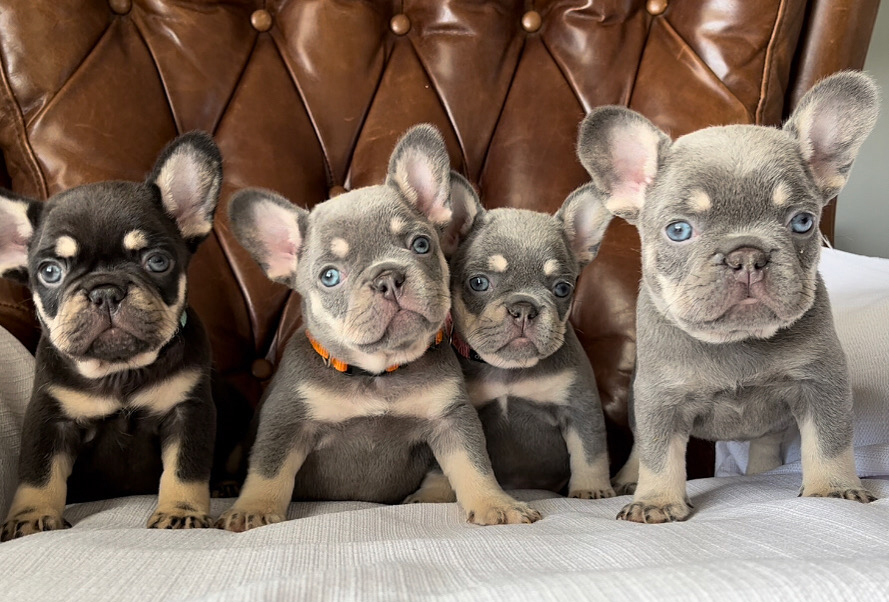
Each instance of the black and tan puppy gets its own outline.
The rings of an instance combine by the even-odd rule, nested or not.
[[[62,515],[67,501],[152,493],[159,490],[158,507],[147,523],[152,529],[209,527],[209,481],[213,456],[216,410],[210,391],[210,347],[202,325],[187,303],[186,271],[193,252],[210,231],[221,184],[221,157],[215,144],[207,134],[191,133],[178,138],[163,151],[147,182],[105,182],[86,185],[60,193],[43,203],[0,192],[0,274],[28,282],[43,330],[37,351],[37,372],[23,430],[18,487],[2,532],[2,541],[67,526]]]

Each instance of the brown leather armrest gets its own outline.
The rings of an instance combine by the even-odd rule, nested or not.
[[[6,279],[0,279],[0,326],[10,332],[14,336],[33,353],[36,348],[40,335],[40,329],[35,316],[29,292],[25,287]]]

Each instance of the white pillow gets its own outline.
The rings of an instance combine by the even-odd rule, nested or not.
[[[821,254],[820,271],[829,293],[838,336],[847,355],[854,400],[854,439],[856,463],[860,477],[872,477],[889,475],[889,259],[867,257],[825,248]],[[718,442],[716,448],[716,476],[732,476],[744,473],[747,463],[748,444],[737,442]],[[785,465],[773,472],[800,472],[799,432],[790,432],[783,447]]]

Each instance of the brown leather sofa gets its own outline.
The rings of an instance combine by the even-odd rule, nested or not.
[[[284,343],[300,322],[300,301],[294,293],[269,281],[233,239],[226,218],[226,202],[232,191],[245,186],[266,186],[307,207],[345,190],[382,181],[394,140],[413,123],[432,122],[444,132],[453,164],[477,185],[487,206],[513,206],[553,212],[572,189],[589,179],[574,155],[576,128],[584,113],[600,104],[624,104],[643,113],[674,136],[710,125],[732,123],[778,124],[812,83],[835,70],[862,67],[879,0],[413,0],[0,0],[0,185],[42,199],[68,187],[102,179],[144,179],[161,147],[177,134],[194,129],[212,131],[224,154],[225,186],[214,234],[201,248],[191,268],[190,300],[209,328],[218,370],[255,403]],[[595,369],[611,431],[613,463],[621,463],[628,449],[626,401],[634,357],[634,304],[639,274],[638,238],[633,228],[617,219],[610,228],[598,257],[582,276],[572,318]],[[0,324],[33,349],[39,333],[26,290],[5,281],[0,284]],[[712,471],[712,447],[691,446],[690,474],[700,476]],[[831,234],[832,213],[822,226]]]

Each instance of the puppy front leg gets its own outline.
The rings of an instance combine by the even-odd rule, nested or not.
[[[147,522],[148,528],[175,529],[207,528],[211,526],[209,481],[212,467],[215,432],[215,408],[209,396],[209,383],[203,381],[194,392],[194,398],[178,404],[162,422],[160,432],[161,436],[163,472],[160,479],[157,508]]]
[[[641,416],[637,414],[636,439],[634,450],[638,458],[638,480],[633,501],[619,512],[616,519],[644,523],[661,523],[685,520],[690,514],[690,507],[686,500],[686,476],[685,455],[689,434],[673,428],[672,420],[664,420],[663,416]]]
[[[19,483],[0,534],[0,541],[6,541],[35,533],[71,527],[63,518],[67,492],[67,480],[73,468],[80,438],[76,425],[58,413],[57,404],[48,394],[40,392],[43,387],[36,387],[25,417],[19,461]]]
[[[215,527],[235,532],[241,532],[258,527],[284,521],[293,493],[296,475],[316,444],[316,431],[301,409],[302,401],[293,398],[291,390],[277,392],[274,381],[260,413],[256,439],[250,454],[248,472],[240,495],[232,507],[221,515]]]
[[[598,416],[594,413],[599,407],[598,399],[584,399],[582,407],[575,408],[562,425],[562,435],[568,451],[571,472],[568,496],[573,498],[590,499],[598,499],[614,497],[615,493],[611,486],[604,420],[600,410]]]
[[[460,400],[435,421],[433,431],[428,442],[443,472],[455,491],[457,500],[467,515],[468,521],[479,525],[533,523],[541,518],[540,514],[524,503],[516,500],[505,493],[496,481],[486,449],[481,423],[476,412],[470,405],[467,398]]]
[[[801,457],[803,476],[803,484],[800,492],[801,496],[842,498],[865,503],[874,502],[877,498],[863,487],[857,475],[853,454],[851,417],[840,419],[841,423],[834,424],[826,417],[810,411],[799,422],[801,438]],[[836,415],[829,417],[836,421]]]

